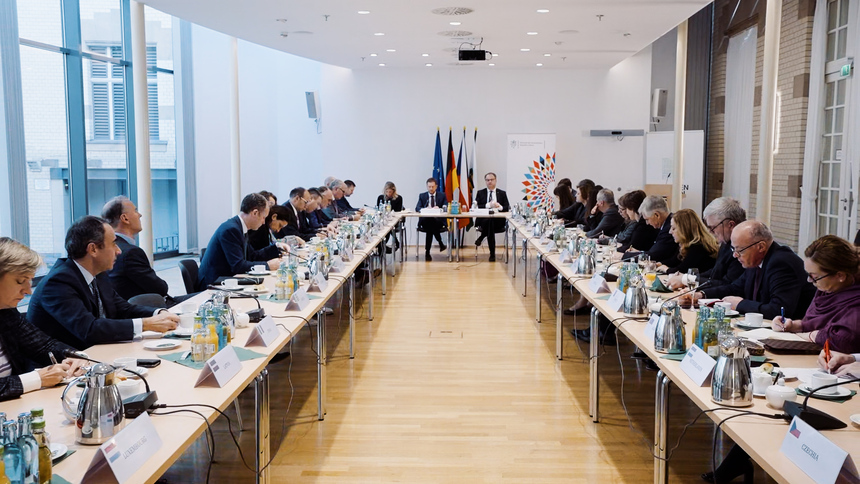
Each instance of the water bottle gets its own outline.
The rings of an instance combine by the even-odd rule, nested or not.
[[[3,458],[6,476],[11,484],[24,484],[24,464],[22,451],[17,442],[17,425],[15,421],[8,421],[3,424],[4,446],[4,453]]]
[[[45,431],[45,422],[43,418],[37,418],[32,421],[31,426],[33,436],[38,445],[38,458],[39,480],[39,484],[50,484],[52,477],[52,463],[50,445],[47,434]]]
[[[24,484],[39,484],[39,446],[34,437],[32,436],[30,426],[30,416],[29,412],[23,412],[18,415],[18,433],[17,442],[22,451],[24,472]]]

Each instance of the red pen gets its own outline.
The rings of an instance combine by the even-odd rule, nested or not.
[[[826,368],[828,373],[831,373],[831,368],[830,370],[829,364],[831,357],[830,347],[829,343],[829,339],[828,338],[825,342],[824,346],[825,360],[827,368]]]

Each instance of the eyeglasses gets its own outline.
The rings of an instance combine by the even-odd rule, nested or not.
[[[813,274],[807,273],[807,275],[808,281],[814,284],[823,279],[833,275],[833,273],[828,273],[824,275],[818,277],[814,277]]]
[[[715,232],[717,228],[718,228],[726,221],[730,219],[725,218],[720,221],[720,222],[713,226],[706,225],[708,229],[712,232]]]
[[[745,251],[751,247],[761,242],[763,242],[763,240],[759,240],[740,249],[735,249],[737,248],[732,247],[732,252],[735,254],[740,255]]]
[[[306,204],[310,201],[309,200],[302,198],[300,198],[301,201]]]

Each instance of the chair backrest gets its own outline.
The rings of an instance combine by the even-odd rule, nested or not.
[[[128,300],[129,303],[142,306],[146,306],[158,308],[167,308],[164,297],[159,294],[151,293],[153,294],[141,294],[133,297]]]
[[[198,265],[196,261],[192,259],[184,259],[179,261],[179,268],[187,294],[191,294],[197,292],[196,288],[198,277]]]

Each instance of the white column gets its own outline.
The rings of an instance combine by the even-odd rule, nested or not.
[[[141,222],[142,229],[139,235],[140,246],[152,262],[153,253],[152,206],[151,181],[150,147],[148,101],[147,70],[144,4],[132,0],[130,4],[131,13],[132,75],[134,98],[135,147],[136,158],[137,195],[137,207],[142,216]]]
[[[674,212],[681,209],[684,177],[684,158],[683,154],[684,146],[685,99],[686,91],[686,75],[687,59],[688,23],[685,19],[677,28],[676,68],[675,79],[674,126],[675,137],[674,156],[674,169],[672,175],[672,200],[670,209]]]
[[[230,68],[231,72],[230,95],[230,111],[229,115],[230,121],[231,145],[231,197],[234,214],[239,212],[242,197],[241,186],[240,132],[239,113],[239,85],[238,62],[238,41],[234,36],[231,40],[231,48]]]
[[[775,128],[776,121],[775,117],[776,107],[778,65],[782,9],[782,0],[767,0],[763,64],[763,75],[761,101],[760,141],[758,167],[756,207],[756,219],[769,225],[771,221],[772,187]]]

